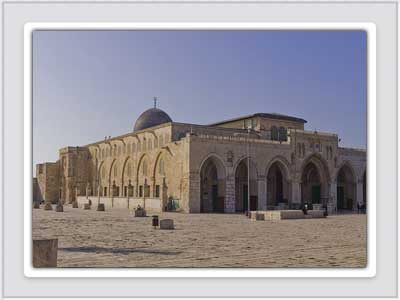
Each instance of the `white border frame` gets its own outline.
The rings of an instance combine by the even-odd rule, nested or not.
[[[45,23],[26,23],[24,27],[24,274],[28,277],[183,277],[322,277],[374,277],[376,273],[376,26],[372,23],[294,23],[267,23],[263,22],[223,23],[196,23],[188,22],[148,23],[144,22],[136,23],[59,23],[47,22]],[[193,268],[82,268],[33,268],[32,261],[32,143],[32,32],[39,29],[58,30],[96,30],[100,29],[117,30],[363,30],[367,32],[367,130],[368,134],[367,147],[367,170],[368,207],[367,222],[368,226],[367,253],[367,268],[271,268],[209,268],[205,269]]]

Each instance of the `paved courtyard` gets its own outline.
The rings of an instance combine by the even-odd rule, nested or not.
[[[330,216],[325,219],[313,219],[270,221],[253,221],[240,214],[198,214],[164,213],[159,214],[159,218],[173,218],[176,226],[175,230],[163,230],[153,229],[151,225],[151,217],[141,218],[134,218],[130,211],[116,209],[103,212],[93,210],[74,209],[64,205],[64,213],[39,209],[33,209],[33,238],[59,238],[58,267],[365,267],[367,259],[366,254],[366,242],[367,220],[366,215],[346,215]]]

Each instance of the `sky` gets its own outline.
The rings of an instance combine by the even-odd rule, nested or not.
[[[132,132],[135,121],[142,112],[153,106],[153,97],[158,97],[158,107],[167,112],[173,121],[200,124],[207,124],[258,112],[287,114],[307,119],[305,129],[337,133],[344,147],[366,148],[366,33],[362,31],[128,31],[33,31],[33,164],[58,160],[58,149],[63,147],[83,145],[102,140],[107,136],[115,136]]]

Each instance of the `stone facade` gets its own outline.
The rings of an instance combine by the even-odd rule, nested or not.
[[[152,203],[150,207],[162,210],[176,209],[191,213],[206,212],[232,212],[248,210],[269,210],[297,208],[306,203],[329,207],[333,210],[340,209],[354,210],[358,204],[366,203],[366,150],[339,147],[337,134],[304,130],[305,119],[271,114],[256,114],[209,125],[201,125],[170,122],[158,124],[155,118],[149,123],[158,125],[79,147],[65,147],[59,151],[59,160],[55,163],[37,164],[37,179],[41,197],[45,200],[72,203],[75,199],[82,203],[88,199],[106,202],[108,207],[130,207],[139,203]],[[140,119],[140,124],[147,123]]]

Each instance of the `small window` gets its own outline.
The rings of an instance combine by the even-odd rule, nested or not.
[[[118,156],[122,155],[121,154],[121,146],[118,146]]]
[[[287,129],[284,127],[280,127],[279,130],[279,140],[282,141],[287,141]]]
[[[143,197],[143,187],[141,184],[139,187],[139,197]]]
[[[164,161],[161,157],[159,163],[159,173],[160,175],[164,175]]]
[[[147,145],[145,139],[142,144],[142,151],[145,152],[146,151],[146,147]]]
[[[127,169],[127,176],[130,177],[131,175],[131,164],[132,163],[128,162]]]
[[[158,198],[160,197],[160,186],[158,185],[156,185],[155,190],[155,197]]]
[[[142,174],[145,176],[147,176],[147,162],[145,159],[143,162],[142,170]]]
[[[150,186],[149,185],[145,185],[145,191],[144,189],[145,195],[145,197],[150,197]]]
[[[104,196],[107,196],[107,187],[104,187]]]
[[[278,140],[278,128],[276,126],[272,126],[271,129],[271,140]]]

